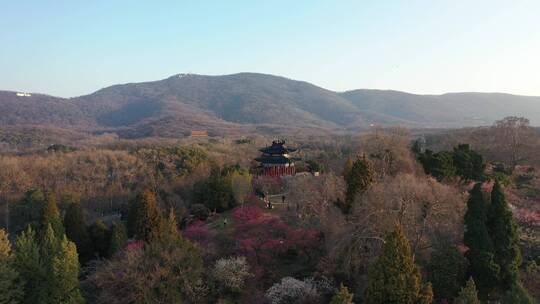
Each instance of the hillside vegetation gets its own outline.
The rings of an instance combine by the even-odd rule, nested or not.
[[[495,93],[458,93],[439,95],[418,95],[395,91],[357,90],[340,93],[324,89],[309,83],[276,76],[251,73],[242,73],[222,76],[209,76],[186,74],[177,75],[158,81],[117,85],[102,89],[92,94],[67,99],[38,94],[27,96],[17,96],[15,92],[0,91],[0,127],[26,125],[53,127],[92,133],[112,132],[127,138],[156,136],[181,138],[194,129],[207,129],[213,135],[254,133],[267,134],[281,131],[292,132],[299,130],[305,133],[315,134],[322,131],[355,130],[364,129],[372,125],[395,125],[433,128],[475,126],[488,124],[497,119],[511,115],[529,117],[533,125],[540,124],[540,97],[529,97]]]
[[[75,149],[59,143],[43,151],[27,151],[22,154],[0,154],[0,295],[14,303],[156,303],[397,303],[475,303],[481,302],[530,303],[540,300],[540,181],[538,155],[540,136],[524,118],[508,117],[480,130],[461,130],[416,137],[404,128],[378,128],[352,136],[291,137],[286,144],[298,148],[297,175],[280,178],[257,177],[253,160],[272,139],[262,137],[125,140],[105,134],[100,140],[86,138],[86,144]]]

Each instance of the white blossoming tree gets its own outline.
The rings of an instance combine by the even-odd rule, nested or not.
[[[291,277],[286,277],[268,289],[265,295],[269,302],[273,304],[312,303],[321,303],[325,297],[334,292],[333,286],[326,280],[316,280],[313,278],[308,278],[302,281]]]
[[[231,257],[229,258],[224,258],[217,260],[213,268],[212,274],[213,278],[222,290],[234,292],[240,292],[245,285],[247,279],[253,275],[250,272],[249,266],[245,257]]]

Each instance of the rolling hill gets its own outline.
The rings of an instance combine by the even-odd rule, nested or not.
[[[307,132],[317,132],[348,129],[355,130],[374,125],[399,125],[415,127],[459,127],[485,125],[509,115],[527,116],[533,124],[540,125],[540,98],[497,93],[456,93],[440,95],[418,95],[395,91],[367,90],[357,90],[345,92],[334,92],[309,83],[276,76],[251,73],[241,73],[222,76],[208,76],[188,74],[180,74],[158,81],[117,85],[105,88],[91,94],[73,98],[61,98],[38,94],[19,96],[16,92],[0,91],[0,127],[39,126],[91,133],[115,132],[124,137],[145,137],[150,136],[181,137],[193,129],[206,129],[216,135],[251,132],[271,133],[284,131]]]
[[[355,90],[339,94],[347,99],[354,105],[360,109],[401,119],[405,125],[411,125],[417,124],[423,127],[456,127],[490,125],[496,120],[511,115],[528,117],[533,125],[540,125],[540,97],[521,96],[501,93],[451,93],[440,95],[417,95],[397,91],[369,90]]]

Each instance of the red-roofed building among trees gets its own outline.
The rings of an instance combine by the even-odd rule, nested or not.
[[[292,157],[291,154],[297,151],[297,149],[287,147],[284,140],[275,140],[270,147],[266,147],[258,150],[263,153],[261,156],[254,159],[260,164],[257,168],[257,174],[264,176],[275,176],[294,175],[296,171],[294,163],[297,158]]]

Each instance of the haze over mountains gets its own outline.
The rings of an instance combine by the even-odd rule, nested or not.
[[[371,90],[355,90],[341,93],[328,90],[309,83],[276,76],[251,73],[241,73],[222,76],[208,76],[188,74],[180,74],[158,81],[117,85],[105,88],[88,95],[72,98],[61,98],[38,94],[27,96],[18,96],[16,92],[0,91],[0,127],[29,126],[54,127],[73,131],[97,133],[114,132],[124,137],[140,137],[153,136],[180,137],[195,129],[207,129],[213,135],[248,132],[274,132],[286,130],[309,131],[357,130],[374,125],[398,125],[412,127],[438,128],[489,125],[494,121],[510,115],[526,116],[533,125],[540,125],[540,98],[497,93],[453,93],[441,95],[418,95],[395,91]]]

